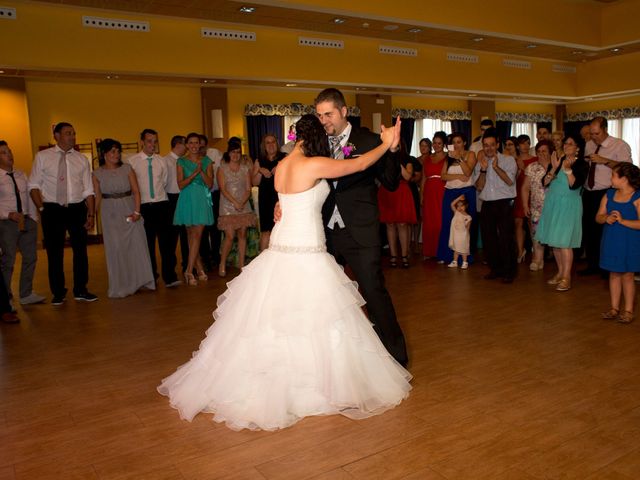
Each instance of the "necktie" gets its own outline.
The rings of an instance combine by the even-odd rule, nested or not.
[[[331,150],[331,158],[338,159],[344,159],[344,153],[342,150],[341,143],[345,136],[344,134],[337,136],[330,136],[329,139]]]
[[[596,166],[597,164],[591,160],[588,175],[587,186],[588,184],[589,189],[593,189],[595,184],[595,176]],[[597,147],[594,153],[597,155],[601,147],[601,145],[597,145]]]
[[[16,197],[17,211],[18,213],[22,213],[22,203],[19,190],[14,176],[14,172],[7,172],[7,175],[11,178],[13,182],[15,195]]]
[[[154,199],[155,195],[154,191],[153,172],[152,163],[153,157],[147,157],[148,163],[148,169],[149,187],[150,199]]]
[[[66,160],[67,152],[61,151],[58,167],[57,187],[56,192],[56,202],[61,205],[66,207],[68,204],[68,195],[67,188],[68,190],[67,179],[67,162]]]

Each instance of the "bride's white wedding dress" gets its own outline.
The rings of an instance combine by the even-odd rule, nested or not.
[[[331,255],[326,252],[321,207],[330,189],[323,179],[312,188],[298,194],[279,194],[282,218],[273,229],[269,247],[247,266],[238,277],[229,282],[227,291],[218,298],[218,307],[213,315],[215,320],[191,360],[162,382],[157,391],[167,396],[182,418],[190,421],[200,412],[213,412],[215,420],[237,430],[245,428],[271,430],[287,427],[306,416],[340,414],[357,419],[379,414],[397,405],[409,395],[411,374],[395,361],[381,343],[361,308],[364,302],[357,290],[357,285],[347,277]]]

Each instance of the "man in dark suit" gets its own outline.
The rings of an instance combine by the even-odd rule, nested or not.
[[[339,263],[349,265],[354,274],[367,305],[368,314],[376,332],[391,355],[403,366],[407,366],[408,358],[403,333],[397,321],[395,311],[389,294],[385,287],[380,258],[381,246],[379,232],[376,179],[389,190],[393,191],[398,187],[400,176],[400,164],[398,155],[388,152],[379,161],[364,171],[329,181],[331,190],[323,206],[323,215],[328,251],[334,255]],[[315,100],[316,112],[328,135],[333,158],[341,159],[358,156],[376,147],[381,142],[379,136],[365,129],[354,129],[347,119],[347,109],[344,97],[338,89],[330,88],[322,91]],[[397,152],[400,147],[393,147]]]

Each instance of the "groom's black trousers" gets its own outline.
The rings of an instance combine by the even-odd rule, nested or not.
[[[369,318],[377,335],[390,354],[402,365],[406,367],[408,360],[404,336],[398,323],[393,305],[389,294],[384,285],[384,277],[382,272],[379,245],[369,247],[358,244],[349,233],[346,228],[330,230],[326,229],[328,250],[340,264],[347,264],[353,272],[361,293],[364,298]]]

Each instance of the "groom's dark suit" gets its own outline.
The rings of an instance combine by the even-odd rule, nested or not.
[[[376,332],[391,355],[400,363],[406,366],[408,359],[403,333],[398,324],[390,296],[385,287],[380,261],[380,234],[379,229],[376,178],[387,188],[392,191],[398,187],[400,176],[400,164],[398,155],[388,152],[383,157],[365,171],[352,174],[339,178],[334,188],[334,181],[329,181],[331,189],[322,210],[329,253],[334,255],[339,262],[348,264],[354,273],[362,294],[367,303],[366,307]],[[346,144],[356,145],[348,158],[360,155],[374,148],[381,143],[379,136],[367,130],[353,128]],[[337,225],[332,229],[326,228],[336,205],[346,228],[341,228]]]

